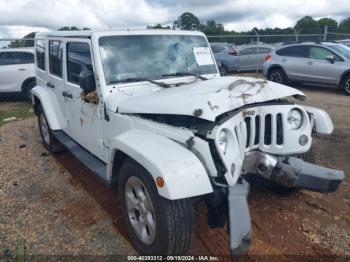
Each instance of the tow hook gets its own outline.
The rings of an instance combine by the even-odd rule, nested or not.
[[[249,185],[247,181],[241,179],[233,186],[228,186],[228,212],[230,240],[230,246],[231,256],[235,257],[246,253],[249,248],[251,241],[251,219],[247,201],[247,197],[249,192]]]

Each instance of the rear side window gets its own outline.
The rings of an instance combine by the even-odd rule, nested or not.
[[[277,54],[281,56],[297,57],[306,58],[308,57],[308,47],[306,46],[293,46],[291,47],[282,48],[282,49],[276,51]]]
[[[90,48],[89,44],[85,43],[76,43],[72,42],[67,44],[67,77],[68,81],[72,83],[79,84],[79,76],[82,71],[92,71],[92,64]]]
[[[34,63],[34,56],[32,53],[26,52],[17,51],[15,52],[6,52],[0,53],[0,65],[10,65],[23,64],[27,64]]]
[[[61,41],[51,40],[49,42],[49,67],[50,73],[59,77],[62,77],[62,62],[63,54],[62,43]]]
[[[45,70],[45,41],[43,40],[36,40],[36,63],[37,67],[43,70]]]
[[[252,48],[248,48],[241,50],[240,55],[247,55],[256,54],[257,52],[257,48],[255,47],[250,47]]]
[[[261,47],[259,47],[259,54],[266,54],[271,52],[273,50],[271,48]]]
[[[213,53],[217,53],[221,52],[225,50],[225,47],[221,46],[212,46],[212,49]]]

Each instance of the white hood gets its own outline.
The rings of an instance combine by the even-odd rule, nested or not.
[[[109,96],[106,102],[108,109],[116,112],[125,113],[167,114],[196,116],[203,119],[214,121],[217,116],[240,107],[247,104],[262,102],[295,95],[304,96],[302,92],[290,87],[276,83],[256,78],[227,76],[229,77],[220,77],[204,81],[199,80],[191,84],[168,88],[154,88],[153,84],[148,85],[136,86],[126,89],[121,88],[119,91]]]

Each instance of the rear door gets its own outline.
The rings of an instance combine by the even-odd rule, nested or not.
[[[308,80],[308,73],[304,70],[306,70],[307,64],[309,62],[308,55],[309,50],[308,46],[300,45],[295,45],[297,46],[292,46],[280,49],[275,52],[279,56],[278,63],[281,64],[290,80],[304,81]]]
[[[67,123],[64,129],[65,132],[69,133],[68,112],[64,99],[63,94],[65,90],[64,75],[63,65],[64,55],[63,57],[64,49],[64,38],[49,38],[47,42],[48,50],[48,54],[47,61],[48,67],[47,80],[44,84],[50,91],[54,92],[59,104],[64,118]]]
[[[337,84],[341,74],[343,71],[342,64],[344,63],[342,58],[337,55],[328,49],[318,46],[309,46],[309,57],[306,68],[306,71],[308,75],[308,79],[310,82],[330,84]],[[329,56],[333,56],[335,59],[334,63],[332,63],[326,59]]]
[[[242,49],[239,54],[240,71],[241,70],[252,70],[256,68],[257,62],[257,56],[256,58],[257,52],[257,47],[251,47],[243,49]]]

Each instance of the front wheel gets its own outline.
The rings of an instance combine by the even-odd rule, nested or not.
[[[350,95],[350,75],[347,75],[343,81],[342,84],[342,89],[344,89],[345,93],[348,95]]]
[[[49,126],[45,114],[41,105],[39,103],[37,113],[38,111],[38,122],[40,134],[42,139],[43,145],[49,152],[54,153],[58,153],[64,151],[64,147],[57,140],[53,135],[52,131]]]
[[[159,195],[154,181],[152,177],[141,165],[130,159],[126,159],[122,166],[118,176],[118,189],[122,204],[123,217],[128,229],[131,242],[139,254],[144,255],[180,255],[185,253],[190,246],[192,236],[193,208],[191,199],[171,200],[165,199]]]
[[[267,77],[268,80],[274,82],[281,84],[286,84],[286,77],[284,71],[280,69],[273,69],[268,72]]]

